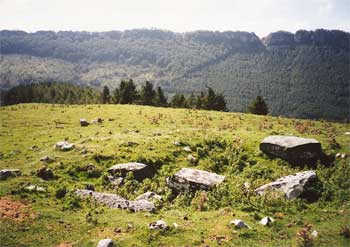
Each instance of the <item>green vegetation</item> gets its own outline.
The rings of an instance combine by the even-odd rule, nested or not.
[[[251,104],[247,109],[249,113],[260,115],[267,115],[268,113],[268,107],[266,103],[262,97],[261,96],[257,96],[257,97]]]
[[[129,105],[78,105],[22,104],[0,108],[0,168],[20,168],[23,176],[0,181],[0,202],[5,199],[24,203],[32,213],[22,219],[22,211],[18,209],[19,217],[0,217],[0,246],[54,246],[67,241],[76,246],[95,246],[101,238],[112,238],[117,246],[294,246],[311,243],[315,246],[349,246],[350,200],[350,174],[349,159],[334,158],[336,153],[348,153],[349,136],[343,134],[349,130],[349,125],[324,121],[314,121],[236,113]],[[293,135],[315,138],[320,141],[325,153],[334,160],[328,168],[320,164],[315,168],[320,181],[318,189],[323,192],[317,202],[310,203],[302,199],[290,200],[268,196],[257,196],[252,189],[283,176],[308,168],[292,167],[280,159],[271,159],[259,151],[259,142],[270,134]],[[114,193],[132,199],[147,191],[154,191],[164,197],[160,209],[153,213],[133,213],[118,209],[111,209],[97,205],[94,201],[82,200],[74,196],[73,190],[93,186],[96,191]],[[166,185],[165,179],[183,167],[192,167],[218,173],[227,176],[222,185],[209,192],[184,193],[174,196]],[[108,168],[115,163],[138,161],[154,166],[156,173],[153,178],[139,182],[128,176],[123,186],[113,187],[106,178]],[[39,161],[45,154],[54,160],[45,165],[54,172],[55,178],[45,181],[38,178],[35,171],[44,165]],[[60,152],[53,148],[55,143],[65,139],[77,145],[72,151]],[[162,231],[149,230],[147,224],[161,218],[170,225],[170,229]],[[235,229],[228,223],[233,219],[242,219],[253,229]],[[276,221],[268,228],[257,223],[263,216],[272,216]],[[90,120],[102,118],[104,122],[82,127],[79,123],[79,118]],[[197,161],[188,161],[188,153],[183,150],[184,145],[190,147]],[[44,192],[26,190],[27,185],[35,185],[45,188]],[[311,237],[312,230],[319,232],[316,238]],[[250,184],[250,189],[243,186],[246,181]],[[174,145],[174,141],[180,142],[183,146]],[[92,163],[95,169],[86,169]]]
[[[227,110],[244,112],[249,104],[257,95],[261,95],[269,104],[269,111],[271,115],[277,116],[281,115],[293,117],[315,119],[333,119],[340,120],[349,119],[350,96],[349,89],[350,74],[349,69],[349,33],[333,30],[299,31],[294,34],[282,32],[273,33],[261,41],[254,33],[240,32],[217,32],[201,31],[182,34],[159,30],[128,30],[124,32],[115,31],[99,33],[77,32],[45,32],[27,33],[20,31],[0,31],[0,38],[2,56],[0,78],[1,83],[0,88],[8,88],[22,83],[55,81],[76,83],[101,89],[106,85],[113,91],[121,81],[132,78],[137,88],[146,81],[152,82],[156,89],[159,85],[169,99],[176,94],[183,94],[187,97],[192,94],[197,95],[211,86],[216,92],[222,92],[227,102]]]

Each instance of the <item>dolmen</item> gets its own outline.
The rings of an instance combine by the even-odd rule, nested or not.
[[[217,174],[201,170],[189,168],[183,168],[172,176],[167,178],[167,185],[176,191],[188,191],[205,190],[209,190],[213,188],[224,181],[225,177]]]
[[[288,199],[293,199],[301,196],[308,186],[312,184],[317,179],[316,172],[312,170],[300,172],[286,176],[280,178],[273,182],[264,185],[260,187],[255,190],[259,195],[263,195],[268,191],[278,191],[282,193]]]
[[[109,173],[113,175],[118,174],[123,177],[124,177],[128,174],[126,173],[132,172],[135,179],[139,181],[142,181],[143,179],[152,177],[154,175],[154,171],[153,167],[142,163],[132,162],[128,163],[124,163],[114,165],[108,169]]]
[[[0,170],[0,180],[5,180],[10,177],[14,177],[19,176],[21,175],[21,171],[18,169],[4,169]]]
[[[322,151],[321,144],[317,140],[308,138],[304,138],[293,136],[285,136],[276,135],[272,136],[269,136],[262,140],[260,144],[260,150],[262,151],[271,157],[277,157],[287,161],[291,164],[315,164],[321,157],[323,153]]]

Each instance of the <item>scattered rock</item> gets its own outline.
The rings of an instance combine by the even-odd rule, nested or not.
[[[102,239],[104,240],[100,240],[97,246],[98,247],[114,247],[114,244],[112,239]]]
[[[345,135],[350,136],[350,132],[345,132]]]
[[[96,192],[88,190],[76,190],[76,194],[81,197],[84,198],[91,197],[95,199],[97,203],[99,203],[111,208],[114,208],[129,209],[134,212],[141,211],[149,211],[151,212],[155,210],[155,207],[153,203],[146,200],[130,201],[124,198],[114,194]]]
[[[277,180],[273,182],[264,185],[255,190],[259,195],[263,195],[267,190],[276,190],[280,191],[284,193],[287,199],[291,199],[299,197],[303,192],[305,187],[315,180],[316,180],[317,176],[316,177],[316,172],[312,170],[308,171],[306,171],[297,173],[280,178]]]
[[[250,190],[251,184],[248,182],[244,182],[243,187],[244,185],[244,188],[248,190],[249,188]]]
[[[269,216],[265,217],[262,219],[261,218],[260,224],[266,226],[272,225],[270,224],[274,222],[274,219],[271,217],[267,217]]]
[[[317,238],[318,234],[318,233],[315,229],[313,232],[312,230],[311,237],[313,238]]]
[[[188,146],[186,146],[182,149],[187,152],[192,152],[192,149]]]
[[[89,124],[89,122],[85,119],[80,119],[79,122],[80,120],[80,124],[82,127],[90,125]]]
[[[30,186],[26,186],[24,189],[29,192],[33,192],[44,193],[46,192],[46,189],[37,185],[28,185]]]
[[[0,180],[4,180],[10,177],[14,177],[19,176],[21,175],[21,171],[18,169],[4,169],[0,170]]]
[[[196,156],[195,158],[192,154],[189,154],[187,157],[188,160],[192,162],[195,162],[197,160]]]
[[[40,167],[37,171],[37,176],[45,180],[49,180],[54,178],[54,176],[53,171],[49,168],[45,166]]]
[[[335,158],[337,158],[341,157],[341,153],[337,153],[335,156]]]
[[[168,229],[168,226],[166,222],[162,220],[157,220],[157,221],[149,223],[149,229],[155,230],[158,229],[162,230],[167,229]]]
[[[162,199],[162,197],[154,192],[147,192],[145,193],[140,195],[135,199],[136,201],[140,200],[157,201],[161,201]]]
[[[232,225],[235,225],[235,227],[240,228],[247,228],[251,229],[251,227],[246,224],[243,220],[238,219],[230,221],[231,226]]]
[[[176,230],[179,226],[178,224],[174,222],[173,225]]]
[[[54,161],[54,159],[53,159],[48,156],[45,156],[41,158],[40,161],[43,162],[49,163]]]
[[[173,144],[177,146],[181,146],[186,145],[182,142],[178,141],[174,141]]]
[[[108,171],[112,174],[120,173],[122,175],[121,176],[125,177],[126,176],[128,172],[132,172],[135,179],[141,181],[146,178],[149,178],[153,176],[154,172],[153,167],[150,166],[145,164],[133,162],[129,163],[117,164],[111,167],[110,167]]]
[[[346,155],[348,154],[344,153],[342,155],[341,153],[341,158],[344,159],[348,156]]]
[[[55,144],[55,148],[61,151],[68,151],[74,148],[76,146],[72,143],[67,142],[69,141],[59,141],[61,142],[58,142]]]
[[[167,178],[167,184],[169,187],[178,191],[183,191],[208,190],[214,187],[222,182],[226,177],[216,174],[201,170],[189,168],[183,168],[172,176]]]
[[[311,164],[315,163],[319,160],[322,155],[322,150],[321,145],[316,139],[303,138],[292,136],[267,136],[260,144],[260,149],[267,154],[272,157],[278,157],[287,161],[292,164]]]

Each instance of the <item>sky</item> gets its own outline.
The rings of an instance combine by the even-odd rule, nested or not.
[[[177,32],[183,32],[199,30],[232,31],[243,31],[254,32],[262,38],[272,32],[282,30],[294,32],[300,29],[313,30],[318,28],[335,29],[350,31],[350,0],[0,0],[0,29],[21,30],[32,32],[40,30],[101,31],[122,30],[140,28],[153,28],[169,30]]]

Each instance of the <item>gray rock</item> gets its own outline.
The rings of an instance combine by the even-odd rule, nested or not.
[[[287,161],[292,164],[311,164],[317,162],[320,158],[322,154],[322,150],[321,145],[317,140],[308,138],[303,138],[292,136],[269,136],[264,139],[260,144],[260,150],[272,157],[278,157]]]
[[[162,199],[162,197],[154,192],[147,192],[145,193],[140,195],[135,199],[136,201],[140,200],[157,201],[161,201]]]
[[[262,218],[260,222],[258,222],[262,225],[267,226],[274,222],[274,219],[271,217],[267,217],[269,216]]]
[[[48,156],[45,156],[40,159],[41,162],[45,162],[49,163],[54,161],[54,159],[53,159]]]
[[[247,228],[251,229],[251,227],[246,224],[243,220],[238,219],[230,221],[231,226],[232,225],[235,225],[235,227],[240,228]]]
[[[110,167],[108,171],[112,174],[119,173],[124,177],[126,176],[128,172],[132,172],[136,180],[142,181],[143,179],[152,177],[154,173],[153,167],[150,166],[145,164],[134,162],[129,163],[117,164],[111,167]]]
[[[183,191],[208,190],[214,187],[222,182],[226,177],[216,174],[201,170],[189,168],[182,168],[182,169],[167,179],[167,185],[172,188],[178,191]]]
[[[0,170],[0,180],[4,180],[10,177],[14,177],[19,176],[21,175],[21,171],[18,169],[2,169],[4,170]]]
[[[89,122],[85,119],[80,119],[79,122],[80,120],[80,125],[84,127],[84,126],[88,126],[89,124]]]
[[[78,189],[80,190],[76,190],[76,194],[81,197],[84,198],[88,198],[90,197],[94,199],[97,203],[102,204],[110,208],[115,208],[128,209],[134,212],[141,211],[147,211],[151,212],[155,210],[155,207],[153,203],[146,200],[130,201],[124,198],[114,194],[109,193],[93,192],[95,191],[85,190]]]
[[[160,229],[162,230],[164,229],[168,229],[168,226],[166,222],[162,220],[157,220],[157,221],[149,223],[149,229],[155,230],[158,229],[156,230]]]
[[[72,143],[70,143],[66,141],[59,141],[61,142],[58,142],[55,144],[55,148],[61,151],[68,151],[74,148],[76,146]]]
[[[100,240],[97,246],[98,247],[114,247],[114,244],[112,239],[102,239],[104,240]]]
[[[191,152],[193,150],[188,146],[186,146],[182,149],[187,152]]]
[[[54,179],[54,175],[52,170],[49,168],[45,166],[40,167],[37,171],[37,176],[45,180],[47,180]]]
[[[312,170],[308,171],[306,171],[297,173],[280,178],[277,180],[273,182],[264,185],[255,190],[259,195],[263,195],[266,191],[271,190],[275,190],[280,191],[285,194],[286,199],[291,199],[299,197],[303,192],[306,186],[308,185],[315,180],[316,180],[316,172]]]
[[[46,189],[43,187],[41,187],[37,185],[28,185],[30,186],[26,186],[24,189],[29,192],[35,192],[42,193],[46,192]]]

